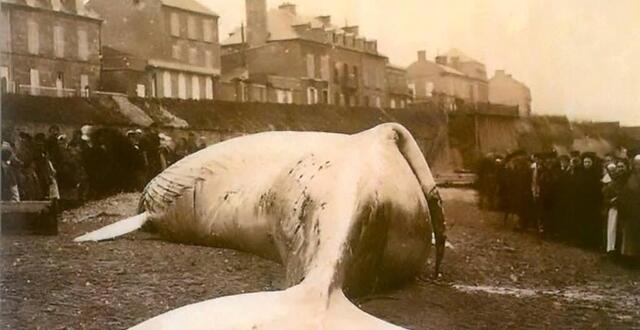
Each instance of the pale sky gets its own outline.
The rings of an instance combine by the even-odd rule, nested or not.
[[[361,34],[368,38],[378,40],[379,50],[395,64],[405,66],[415,61],[417,50],[424,49],[430,58],[451,48],[456,48],[486,64],[490,77],[496,69],[504,69],[531,88],[534,114],[565,114],[574,119],[583,120],[619,121],[626,125],[640,125],[640,0],[321,0],[287,0],[298,5],[298,13],[311,16],[331,15],[334,23],[342,26],[346,19],[350,25],[360,25]],[[230,31],[244,20],[244,0],[198,0],[220,15],[220,36],[223,41]],[[285,0],[268,0],[268,8],[274,8]]]

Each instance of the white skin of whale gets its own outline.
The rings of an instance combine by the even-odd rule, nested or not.
[[[345,297],[343,289],[355,295],[409,279],[421,269],[429,251],[432,230],[426,196],[435,190],[435,181],[416,143],[405,128],[396,124],[385,124],[355,135],[308,132],[268,132],[229,140],[207,148],[178,162],[149,183],[141,200],[142,214],[76,239],[82,241],[109,239],[134,230],[146,223],[154,227],[160,235],[170,240],[204,245],[235,248],[276,260],[286,267],[288,290],[256,293],[219,298],[179,308],[140,324],[132,329],[398,329],[393,325],[362,312]]]

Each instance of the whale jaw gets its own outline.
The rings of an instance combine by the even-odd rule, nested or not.
[[[283,291],[262,292],[230,296],[210,300],[182,307],[158,316],[133,327],[131,330],[166,330],[173,329],[196,330],[237,330],[254,329],[259,330],[338,329],[366,329],[381,330],[404,329],[376,318],[362,311],[349,301],[340,289],[336,289],[327,296],[312,285],[302,283]]]

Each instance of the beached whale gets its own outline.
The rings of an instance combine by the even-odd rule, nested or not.
[[[286,267],[286,282],[289,288],[283,291],[254,293],[220,298],[179,308],[138,325],[133,329],[393,329],[397,327],[361,311],[344,296],[360,295],[410,279],[423,268],[429,252],[433,231],[436,239],[436,269],[440,264],[444,249],[444,216],[433,176],[417,144],[409,132],[401,125],[390,123],[353,135],[312,132],[268,132],[236,138],[211,146],[176,163],[150,182],[141,197],[139,215],[116,223],[80,237],[75,241],[97,241],[114,238],[148,225],[165,238],[177,242],[238,249],[278,261]]]

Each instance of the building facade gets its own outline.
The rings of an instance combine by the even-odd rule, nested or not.
[[[446,55],[438,55],[433,62],[428,60],[425,51],[418,51],[418,60],[410,65],[407,69],[409,86],[416,102],[438,101],[448,110],[455,110],[458,101],[475,104],[488,102],[488,84],[485,65],[466,56],[453,49]]]
[[[58,0],[0,0],[0,84],[3,92],[24,93],[59,97],[85,95],[96,88],[100,79],[100,37],[102,20],[96,15],[85,8],[81,0],[62,1]]]
[[[523,83],[513,78],[511,74],[507,74],[504,70],[496,70],[494,77],[491,78],[489,82],[489,101],[492,103],[513,106],[517,106],[520,116],[529,116],[532,111],[531,105],[532,99],[530,88]]]
[[[389,64],[386,65],[386,76],[387,102],[386,106],[391,109],[400,108],[404,108],[412,102],[412,95],[408,85],[407,71],[403,68]]]
[[[385,79],[387,58],[378,53],[376,41],[367,39],[360,35],[358,26],[338,27],[332,24],[330,16],[306,17],[298,14],[295,4],[284,4],[275,9],[267,10],[266,0],[246,0],[247,26],[236,29],[222,44],[222,61],[223,75],[245,69],[248,73],[247,83],[266,87],[267,102],[306,104],[314,104],[321,103],[348,106],[374,106],[381,107],[388,103]]]
[[[104,56],[102,88],[109,91],[144,97],[176,98],[185,99],[213,99],[215,94],[215,83],[220,74],[220,46],[218,32],[218,15],[208,9],[194,0],[91,0],[87,5],[105,19],[103,30],[103,46]]]

